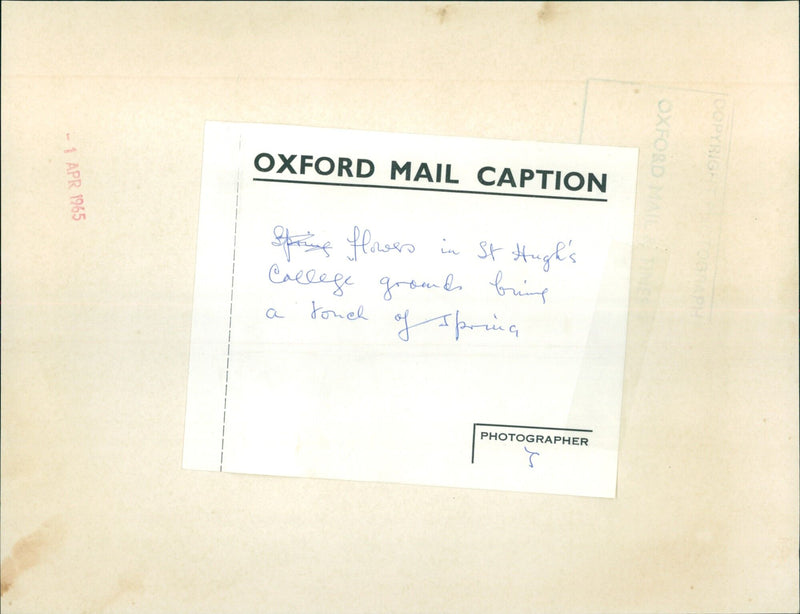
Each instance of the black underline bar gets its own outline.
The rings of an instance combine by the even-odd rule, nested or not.
[[[515,425],[499,424],[475,423],[475,426],[501,427],[510,428],[536,429],[539,430],[555,430],[559,431],[582,432],[594,432],[590,429],[561,428],[551,427],[527,426]]]
[[[304,180],[298,180],[254,177],[253,181],[315,185],[345,187],[352,187],[386,189],[406,190],[419,191],[498,196],[504,196],[528,198],[553,199],[575,201],[608,202],[607,198],[598,198],[563,196],[498,192],[471,190],[462,190],[442,188],[431,188],[415,186],[386,185],[374,184],[357,184],[337,182],[327,182]]]

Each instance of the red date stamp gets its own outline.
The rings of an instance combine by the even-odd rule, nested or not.
[[[67,188],[70,192],[69,201],[73,220],[78,221],[86,219],[86,214],[84,198],[82,193],[79,194],[82,183],[81,172],[77,159],[70,160],[69,157],[66,161],[66,176]],[[77,155],[77,147],[70,147],[70,134],[66,132],[67,147],[64,151],[65,154],[73,154]]]

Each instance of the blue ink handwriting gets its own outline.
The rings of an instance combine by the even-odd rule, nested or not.
[[[489,284],[495,288],[496,292],[500,296],[504,296],[508,293],[511,295],[519,297],[534,296],[540,296],[543,305],[547,302],[545,296],[549,288],[545,288],[540,291],[534,291],[530,292],[519,290],[513,287],[500,285],[503,279],[503,274],[501,270],[498,270],[494,281],[490,281]],[[527,279],[522,282],[527,284]]]
[[[514,257],[514,261],[520,261],[524,262],[542,260],[542,271],[549,272],[551,266],[551,262],[565,262],[572,264],[576,264],[576,252],[570,250],[572,244],[572,240],[568,240],[566,244],[562,241],[558,241],[555,248],[552,252],[543,255],[530,253],[526,251],[527,245],[516,243],[516,247],[512,253]]]
[[[404,327],[398,332],[398,336],[403,342],[408,342],[410,338],[409,331],[413,328],[438,321],[441,321],[439,325],[445,327],[449,326],[447,318],[453,315],[449,313],[412,324],[408,324],[408,318],[409,310],[405,310],[403,314],[395,314],[394,319],[399,322],[401,321],[404,323]]]
[[[439,327],[453,327],[455,340],[458,341],[462,335],[462,331],[469,330],[473,330],[483,332],[506,332],[513,335],[517,339],[519,336],[519,331],[516,324],[504,325],[500,324],[496,314],[492,314],[495,322],[488,323],[470,324],[463,319],[459,309],[454,312],[444,314],[418,322],[410,324],[408,320],[409,310],[406,309],[403,314],[399,313],[394,316],[395,321],[403,323],[403,327],[398,332],[398,336],[403,342],[408,342],[410,338],[410,330],[417,327],[437,322]]]
[[[268,277],[270,282],[276,284],[282,284],[288,282],[294,282],[300,285],[333,284],[335,288],[333,292],[333,296],[343,296],[345,286],[354,285],[349,274],[346,276],[342,273],[334,273],[331,278],[328,273],[318,273],[314,268],[306,270],[300,269],[295,273],[281,274],[278,264],[274,263],[269,267]]]
[[[492,261],[495,261],[495,253],[504,249],[505,248],[499,247],[495,247],[493,243],[485,241],[480,241],[479,245],[482,252],[483,253],[476,256],[480,259],[485,259],[490,257]],[[487,249],[487,244],[488,246],[488,252]]]
[[[291,247],[295,246],[305,248],[304,252],[322,251],[326,258],[330,256],[329,252],[332,248],[330,241],[327,241],[321,244],[309,241],[316,235],[310,232],[292,235],[287,227],[276,225],[273,229],[275,240],[271,244],[277,247],[282,247],[286,258],[287,262],[291,262]]]
[[[325,309],[322,307],[317,307],[315,301],[312,299],[312,309],[310,315],[311,319],[320,319],[324,320],[333,319],[343,319],[351,321],[359,320],[369,320],[364,314],[364,305],[359,305],[355,311],[350,311],[345,314],[341,314],[332,309]]]
[[[285,317],[281,315],[280,315],[275,308],[270,307],[266,310],[266,314],[265,314],[267,319],[282,319]]]
[[[444,246],[440,248],[441,253],[444,254],[460,255],[460,252],[455,249],[447,247],[448,246]],[[441,240],[446,243],[446,241],[445,237]]]
[[[393,299],[392,290],[402,286],[406,286],[411,290],[423,288],[424,289],[438,288],[448,292],[459,291],[463,289],[461,285],[454,285],[454,275],[449,273],[442,284],[433,283],[425,281],[418,281],[414,280],[393,282],[387,275],[380,279],[379,283],[383,285],[385,289],[383,296],[384,300],[389,301]]]
[[[524,449],[529,455],[529,464],[530,468],[534,468],[533,461],[533,456],[536,455],[536,456],[541,455],[537,452],[528,450],[526,445],[525,447],[524,445]]]
[[[416,249],[415,245],[410,243],[403,243],[396,241],[390,244],[372,240],[371,230],[365,228],[363,232],[356,224],[353,228],[352,237],[347,238],[347,242],[349,243],[353,250],[352,256],[347,256],[347,259],[354,262],[358,260],[359,254],[363,255],[379,253],[414,253]]]

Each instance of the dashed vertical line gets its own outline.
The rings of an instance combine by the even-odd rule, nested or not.
[[[232,316],[234,293],[237,236],[238,226],[239,190],[241,174],[240,169],[237,173],[234,222],[232,261],[231,284],[228,331],[224,396],[221,441],[220,466],[219,471],[223,472],[223,467],[225,436],[229,375],[231,340]],[[239,137],[238,150],[240,154],[241,151],[241,134]],[[238,161],[240,156],[236,156]]]

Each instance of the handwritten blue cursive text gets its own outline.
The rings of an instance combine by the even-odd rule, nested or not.
[[[282,247],[286,258],[287,262],[291,262],[291,248],[294,246],[304,248],[304,252],[309,252],[322,251],[326,258],[331,256],[329,252],[332,248],[330,241],[322,243],[315,243],[310,240],[316,236],[310,232],[292,235],[287,227],[281,225],[277,225],[272,229],[275,239],[272,243],[273,246]]]
[[[494,280],[488,283],[495,288],[497,295],[502,296],[510,295],[520,297],[537,296],[541,298],[542,304],[546,304],[546,300],[545,296],[549,288],[545,288],[540,291],[525,291],[517,289],[511,286],[505,286],[501,285],[503,278],[503,273],[499,269]],[[527,279],[522,282],[527,284]]]
[[[441,284],[424,281],[417,281],[413,279],[406,281],[392,281],[390,277],[385,276],[380,279],[380,283],[385,289],[383,296],[384,300],[389,301],[393,299],[392,291],[398,287],[405,286],[412,290],[419,289],[441,289],[448,292],[459,291],[463,289],[461,285],[456,285],[454,281],[454,275],[449,273]]]
[[[356,224],[353,228],[352,236],[346,239],[352,248],[352,256],[347,256],[348,260],[353,262],[358,260],[359,255],[364,255],[380,253],[413,253],[417,250],[414,244],[395,241],[391,244],[377,241],[373,241],[371,231],[366,228],[362,231]]]
[[[516,324],[503,325],[499,321],[497,315],[493,314],[493,321],[488,323],[468,323],[459,310],[409,324],[409,310],[405,309],[403,313],[395,314],[394,319],[398,322],[402,322],[403,326],[397,333],[399,338],[406,343],[410,340],[410,330],[427,324],[438,323],[438,327],[452,327],[456,341],[461,339],[463,331],[494,332],[504,332],[512,335],[516,338],[520,337]]]
[[[512,253],[514,257],[514,261],[521,261],[525,263],[538,261],[542,261],[542,270],[549,273],[552,262],[564,262],[568,264],[574,264],[577,262],[576,257],[576,252],[571,249],[572,244],[572,240],[568,240],[568,242],[558,241],[555,247],[550,253],[538,254],[528,252],[525,244],[516,243],[516,246]]]
[[[268,277],[269,281],[274,284],[281,284],[289,282],[293,282],[302,285],[331,284],[335,288],[332,295],[342,297],[346,286],[354,285],[350,278],[352,276],[337,272],[332,274],[332,276],[327,273],[318,273],[316,269],[298,270],[294,273],[288,273],[282,274],[277,264],[273,263],[269,268]]]
[[[311,319],[320,319],[324,320],[333,319],[342,319],[351,321],[360,320],[369,320],[364,314],[364,305],[359,305],[355,311],[350,311],[346,313],[340,313],[332,309],[326,309],[321,306],[317,306],[315,301],[313,299],[311,305],[312,309],[310,315]]]

